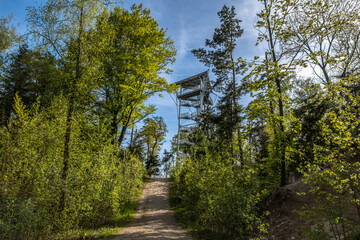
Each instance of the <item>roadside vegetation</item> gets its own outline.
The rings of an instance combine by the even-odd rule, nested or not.
[[[163,76],[172,72],[167,66],[175,61],[174,42],[150,15],[150,10],[136,4],[125,10],[121,4],[106,0],[48,0],[43,3],[27,8],[27,33],[20,36],[8,17],[0,17],[0,239],[50,239],[107,238],[113,235],[132,218],[146,178],[163,172],[171,177],[170,198],[179,222],[193,231],[195,237],[202,239],[270,239],[280,237],[274,229],[285,228],[285,225],[274,226],[271,218],[281,216],[283,203],[289,205],[287,195],[297,183],[299,194],[307,196],[311,201],[292,211],[308,223],[292,229],[301,232],[301,239],[360,239],[360,233],[360,15],[360,0],[258,0],[262,7],[258,14],[255,27],[258,31],[256,46],[264,50],[262,55],[249,60],[238,56],[239,40],[247,29],[243,29],[235,7],[224,6],[218,13],[220,22],[210,39],[205,39],[205,47],[191,50],[195,57],[214,73],[213,92],[218,95],[218,101],[199,115],[197,128],[179,136],[183,143],[177,151],[177,135],[173,138],[171,151],[159,153],[168,129],[162,118],[155,116],[156,106],[147,103],[149,98],[163,91],[175,93],[178,87],[168,83]],[[279,210],[274,216],[274,205],[275,201]]]
[[[175,53],[172,40],[166,36],[164,31],[150,15],[150,11],[139,5],[134,5],[128,11],[106,1],[65,0],[50,0],[28,9],[27,20],[29,28],[27,34],[19,36],[8,18],[0,18],[0,50],[1,58],[0,83],[0,239],[56,239],[101,238],[115,233],[132,218],[142,191],[144,177],[158,172],[159,163],[159,147],[167,130],[161,118],[150,117],[156,110],[155,106],[146,104],[146,100],[159,91],[173,91],[175,87],[167,84],[160,74],[169,71],[166,66],[174,61]],[[145,119],[141,136],[132,129]],[[131,131],[131,137],[125,141],[125,134]],[[144,146],[151,147],[151,152],[145,152]],[[32,42],[30,48],[26,42]]]
[[[225,6],[218,12],[220,27],[214,30],[213,37],[205,41],[205,47],[192,51],[197,58],[213,71],[216,77],[214,86],[219,97],[217,104],[200,115],[200,128],[179,137],[188,145],[181,145],[177,158],[177,164],[172,173],[171,199],[179,221],[191,229],[199,239],[245,239],[290,239],[275,235],[274,229],[281,226],[272,226],[271,215],[273,196],[284,196],[276,201],[288,204],[286,194],[275,194],[286,185],[301,181],[309,186],[310,190],[300,194],[311,195],[309,206],[295,209],[304,220],[312,222],[311,227],[301,229],[301,239],[358,239],[360,235],[360,198],[359,176],[360,130],[359,57],[359,1],[260,0],[262,7],[255,27],[259,31],[257,45],[265,50],[263,55],[252,59],[244,59],[236,55],[238,47],[237,41],[242,35],[241,21],[237,18],[235,8]],[[241,99],[250,99],[248,105],[240,105]],[[303,225],[289,228],[296,233]],[[306,77],[302,75],[303,71],[312,73]],[[277,216],[281,216],[281,209]]]

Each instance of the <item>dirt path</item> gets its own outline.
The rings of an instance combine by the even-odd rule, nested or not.
[[[145,187],[140,204],[139,209],[132,223],[123,229],[115,239],[119,240],[126,239],[132,240],[133,239],[146,240],[150,239],[165,240],[175,239],[188,240],[192,239],[177,225],[170,209],[168,198],[169,192],[169,184],[167,179],[161,178],[152,178]]]

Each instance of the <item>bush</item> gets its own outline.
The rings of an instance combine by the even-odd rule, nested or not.
[[[177,166],[173,172],[173,182],[171,186],[171,199],[177,210],[179,216],[187,225],[192,226],[199,230],[210,231],[222,238],[227,236],[231,239],[238,237],[242,239],[248,239],[260,235],[265,231],[261,218],[260,210],[258,206],[262,196],[258,178],[258,171],[250,165],[235,165],[230,162],[225,160],[218,156],[207,156],[200,159],[188,159]]]
[[[0,239],[35,239],[46,238],[54,234],[76,228],[83,228],[96,227],[116,219],[128,203],[139,197],[142,186],[143,165],[132,155],[119,156],[110,140],[108,126],[104,124],[95,116],[79,113],[75,115],[72,128],[70,163],[67,180],[63,182],[62,177],[65,122],[66,106],[64,98],[58,97],[49,109],[40,111],[37,104],[29,111],[25,109],[19,98],[16,99],[15,109],[17,114],[7,127],[3,127],[0,131],[0,200]],[[59,200],[62,190],[66,191],[65,209],[59,211]]]

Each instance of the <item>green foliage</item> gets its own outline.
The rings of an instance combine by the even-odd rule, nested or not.
[[[168,178],[170,176],[172,168],[174,164],[175,158],[174,154],[175,152],[168,151],[165,149],[163,153],[163,157],[162,158],[161,163],[163,167],[163,171],[166,178]]]
[[[304,175],[304,181],[312,187],[311,191],[316,197],[318,204],[315,209],[322,217],[317,219],[318,226],[328,226],[333,237],[337,239],[348,238],[360,224],[360,193],[359,170],[360,165],[358,157],[360,150],[360,140],[358,129],[360,125],[358,107],[360,103],[360,99],[358,94],[354,95],[349,89],[353,81],[357,81],[357,78],[351,77],[329,87],[327,99],[335,107],[330,111],[321,119],[318,122],[322,127],[319,138],[322,139],[321,144],[314,144],[314,162],[307,162],[301,170]],[[326,230],[322,227],[322,231]]]
[[[109,1],[61,0],[49,0],[28,9],[29,30],[36,44],[35,51],[23,44],[11,57],[6,69],[1,69],[0,87],[1,113],[2,125],[0,131],[0,239],[27,239],[64,238],[69,234],[93,228],[123,224],[123,219],[129,219],[129,209],[134,210],[136,202],[141,192],[144,172],[143,149],[139,148],[139,153],[118,148],[128,128],[155,111],[154,105],[147,106],[143,103],[156,92],[165,90],[172,92],[176,86],[167,84],[161,73],[171,71],[165,67],[174,61],[175,52],[172,39],[165,37],[165,32],[150,15],[150,11],[134,4],[131,11],[112,7]],[[158,158],[159,148],[167,128],[161,119],[153,136],[150,130],[146,132],[152,156]],[[0,18],[0,56],[10,45],[14,34],[7,19]],[[119,124],[122,128],[118,145],[114,142]]]
[[[232,158],[235,154],[234,150],[236,147],[234,143],[235,134],[238,139],[238,150],[237,155],[243,156],[241,129],[242,121],[242,108],[239,101],[244,92],[244,87],[240,84],[236,76],[239,72],[240,67],[235,64],[235,49],[237,40],[241,37],[243,30],[240,26],[241,20],[236,18],[236,13],[234,5],[230,8],[224,5],[218,13],[221,24],[220,28],[215,28],[212,39],[206,39],[205,44],[206,48],[195,49],[191,51],[205,66],[210,67],[216,76],[216,80],[212,87],[218,87],[222,95],[217,103],[216,109],[219,111],[211,115],[208,108],[201,116],[202,126],[204,130],[210,125],[214,125],[215,135],[222,148],[227,148]],[[211,133],[206,133],[210,135]]]
[[[241,20],[236,18],[236,13],[234,5],[230,9],[228,6],[224,5],[218,13],[220,20],[221,24],[220,28],[215,28],[212,40],[206,39],[205,45],[208,49],[201,48],[192,50],[192,53],[203,63],[208,67],[213,67],[213,71],[217,77],[215,85],[221,85],[226,84],[226,85],[235,80],[235,76],[231,74],[233,74],[237,67],[235,66],[234,53],[237,39],[241,37],[243,30],[240,26]]]
[[[113,137],[118,139],[119,146],[123,141],[126,130],[131,125],[143,119],[147,116],[155,111],[155,107],[152,105],[147,106],[145,102],[156,93],[163,91],[174,92],[175,86],[167,83],[160,73],[169,73],[171,72],[167,65],[174,62],[175,51],[172,38],[166,37],[166,32],[163,28],[159,28],[158,23],[150,15],[150,9],[144,9],[142,5],[133,4],[130,11],[122,8],[114,8],[111,12],[105,11],[99,16],[96,30],[93,35],[99,37],[106,35],[107,39],[103,42],[100,58],[102,62],[102,68],[105,76],[101,79],[97,95],[98,99],[97,103],[99,112],[108,118],[113,129]],[[117,136],[119,127],[121,127],[120,136]]]
[[[161,74],[171,72],[166,66],[174,61],[175,51],[173,42],[142,5],[135,5],[129,10],[112,6],[108,0],[49,0],[37,7],[28,8],[29,29],[37,44],[35,50],[23,45],[11,55],[8,51],[17,39],[9,18],[0,18],[0,97],[2,125],[0,131],[0,239],[39,239],[84,236],[89,228],[110,227],[123,223],[140,194],[145,168],[148,175],[158,174],[160,161],[159,152],[167,130],[162,117],[146,118],[156,110],[154,105],[146,105],[146,101],[158,91],[175,91],[176,86],[167,84]],[[206,238],[235,239],[266,238],[263,203],[279,186],[287,184],[287,172],[292,171],[311,187],[310,193],[316,198],[315,208],[302,211],[314,224],[307,234],[310,239],[358,239],[360,230],[360,170],[359,25],[359,4],[355,1],[293,0],[261,0],[263,7],[259,14],[256,26],[259,30],[258,43],[265,42],[268,46],[261,59],[257,57],[250,63],[240,58],[237,63],[234,57],[236,41],[243,33],[233,8],[223,7],[219,14],[221,26],[215,29],[212,40],[206,40],[205,49],[193,50],[194,55],[207,66],[212,67],[217,79],[215,86],[222,86],[222,95],[216,110],[208,109],[209,114],[202,113],[198,129],[179,135],[191,143],[181,146],[177,164],[172,172],[171,199],[182,222],[203,233],[207,232]],[[132,133],[128,151],[121,147],[128,127],[133,127],[144,118],[146,123],[139,132]],[[313,67],[314,76],[305,80],[297,76],[294,70],[303,69]],[[240,98],[248,90],[253,100],[244,111],[238,102]],[[164,152],[163,164],[168,172],[176,141],[174,136],[172,153]],[[237,79],[239,73],[246,75],[241,83]]]
[[[265,234],[264,224],[261,221],[261,215],[259,207],[259,203],[266,193],[266,189],[261,189],[260,182],[258,178],[259,170],[254,164],[248,162],[244,165],[233,165],[230,160],[224,160],[219,153],[212,154],[205,150],[205,155],[186,159],[174,169],[173,176],[173,181],[171,187],[171,200],[177,211],[180,219],[194,230],[200,230],[209,231],[216,235],[227,236],[229,239],[234,238],[248,239]]]
[[[286,185],[287,181],[287,165],[289,161],[287,157],[287,149],[288,145],[286,141],[287,131],[287,122],[289,115],[287,111],[289,103],[288,92],[288,84],[294,69],[298,63],[285,57],[286,47],[281,46],[285,37],[282,30],[287,23],[289,14],[293,11],[295,3],[282,0],[260,0],[262,7],[261,11],[257,14],[258,20],[255,27],[259,30],[257,44],[264,42],[269,46],[265,49],[264,58],[260,61],[257,56],[249,65],[244,59],[239,59],[239,64],[245,64],[249,67],[244,70],[249,70],[247,75],[244,79],[244,83],[249,89],[251,95],[256,98],[255,107],[264,108],[260,111],[265,114],[268,125],[272,133],[272,137],[270,146],[270,159],[276,166],[280,173],[280,186]]]
[[[7,54],[9,50],[17,39],[17,36],[15,32],[15,28],[10,24],[11,16],[10,16],[6,18],[0,16],[0,93],[4,92],[3,91],[3,87],[1,83],[3,81],[5,68],[6,66],[7,59],[9,58]],[[1,110],[0,111],[0,118],[2,118],[3,114]]]
[[[35,239],[51,235],[59,231],[82,227],[97,227],[117,219],[126,205],[137,198],[140,194],[142,183],[142,166],[138,160],[130,155],[122,158],[114,154],[113,146],[107,137],[108,127],[95,116],[89,116],[96,124],[91,124],[88,119],[84,119],[84,115],[75,117],[73,136],[67,182],[63,183],[61,176],[65,118],[66,114],[66,100],[61,97],[56,98],[50,108],[46,111],[39,111],[38,104],[33,105],[32,110],[26,110],[20,99],[16,96],[15,103],[16,119],[12,120],[8,126],[1,129],[0,154],[1,184],[0,188],[1,204],[0,226],[1,238],[8,239]],[[67,193],[66,206],[63,212],[58,212],[59,197],[64,185]]]
[[[95,229],[91,228],[73,229],[70,230],[52,237],[55,239],[66,239],[70,240],[81,239],[111,239],[118,235],[119,231],[130,222],[133,218],[136,212],[137,207],[139,202],[137,201],[132,201],[125,205],[122,210],[121,215],[112,220],[105,224]]]
[[[310,193],[316,198],[315,208],[302,212],[314,223],[307,236],[311,239],[355,239],[359,238],[360,213],[359,170],[359,86],[358,69],[359,31],[358,17],[359,8],[356,1],[312,1],[260,0],[262,8],[258,15],[256,27],[259,31],[257,45],[264,43],[268,46],[262,58],[256,57],[251,63],[239,57],[237,67],[244,76],[243,83],[253,99],[241,116],[248,121],[246,126],[238,126],[236,116],[242,110],[231,103],[233,96],[239,96],[241,88],[236,88],[236,95],[230,84],[226,89],[222,104],[218,104],[218,109],[223,118],[217,118],[216,113],[203,114],[199,126],[204,132],[197,130],[181,137],[188,139],[191,145],[181,146],[182,157],[173,172],[172,199],[181,219],[194,229],[215,232],[230,238],[238,237],[246,239],[258,235],[255,226],[266,228],[261,223],[261,201],[276,191],[279,187],[300,179],[311,187]],[[218,36],[221,29],[216,29],[213,39],[205,41],[210,50],[200,49],[192,51],[205,65],[216,68],[217,80],[225,80],[233,65],[226,43],[216,45],[228,35]],[[305,79],[295,75],[300,70],[309,70],[308,66],[312,67],[312,77]],[[241,155],[231,154],[231,145],[243,150]],[[247,199],[252,199],[253,205],[246,204]],[[224,10],[218,16],[223,17]]]
[[[4,77],[0,83],[0,87],[2,90],[0,94],[0,103],[1,121],[2,125],[5,125],[12,114],[14,114],[13,108],[15,93],[19,96],[27,107],[30,107],[39,98],[41,106],[49,106],[53,97],[59,94],[63,86],[60,80],[61,73],[56,66],[57,62],[51,54],[43,54],[37,51],[30,50],[26,44],[22,44],[16,52],[10,55],[9,63],[4,72]]]
[[[11,17],[10,16],[8,17],[0,17],[0,57],[4,57],[2,55],[6,50],[10,48],[14,41],[15,40],[16,40],[15,28],[12,26],[10,24]],[[2,67],[2,63],[0,60],[0,67]]]
[[[144,125],[139,132],[139,136],[138,141],[140,141],[140,144],[144,146],[145,152],[145,157],[144,162],[147,174],[150,176],[159,174],[160,159],[159,158],[160,147],[163,143],[165,138],[165,134],[168,132],[167,127],[162,117],[154,117],[152,118],[148,118],[144,120]]]
[[[349,0],[339,1],[341,0],[327,1],[319,0],[317,1],[305,1],[305,4],[300,1],[293,1],[287,5],[291,6],[291,10],[287,12],[285,24],[280,29],[284,45],[288,50],[287,55],[299,62],[303,66],[311,66],[316,74],[319,82],[325,85],[333,83],[335,79],[349,76],[355,73],[359,73],[357,65],[359,62],[358,54],[354,54],[359,48],[359,26],[358,22],[359,16],[359,6],[358,2]],[[280,11],[284,13],[284,8]]]

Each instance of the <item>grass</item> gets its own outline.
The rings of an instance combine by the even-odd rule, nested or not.
[[[138,207],[139,201],[132,201],[126,205],[120,215],[115,219],[110,220],[106,223],[96,228],[90,229],[75,229],[57,236],[52,239],[65,240],[90,240],[95,239],[99,240],[102,239],[109,240],[114,238],[118,233],[122,229],[128,224],[130,223],[135,215],[137,207]]]

